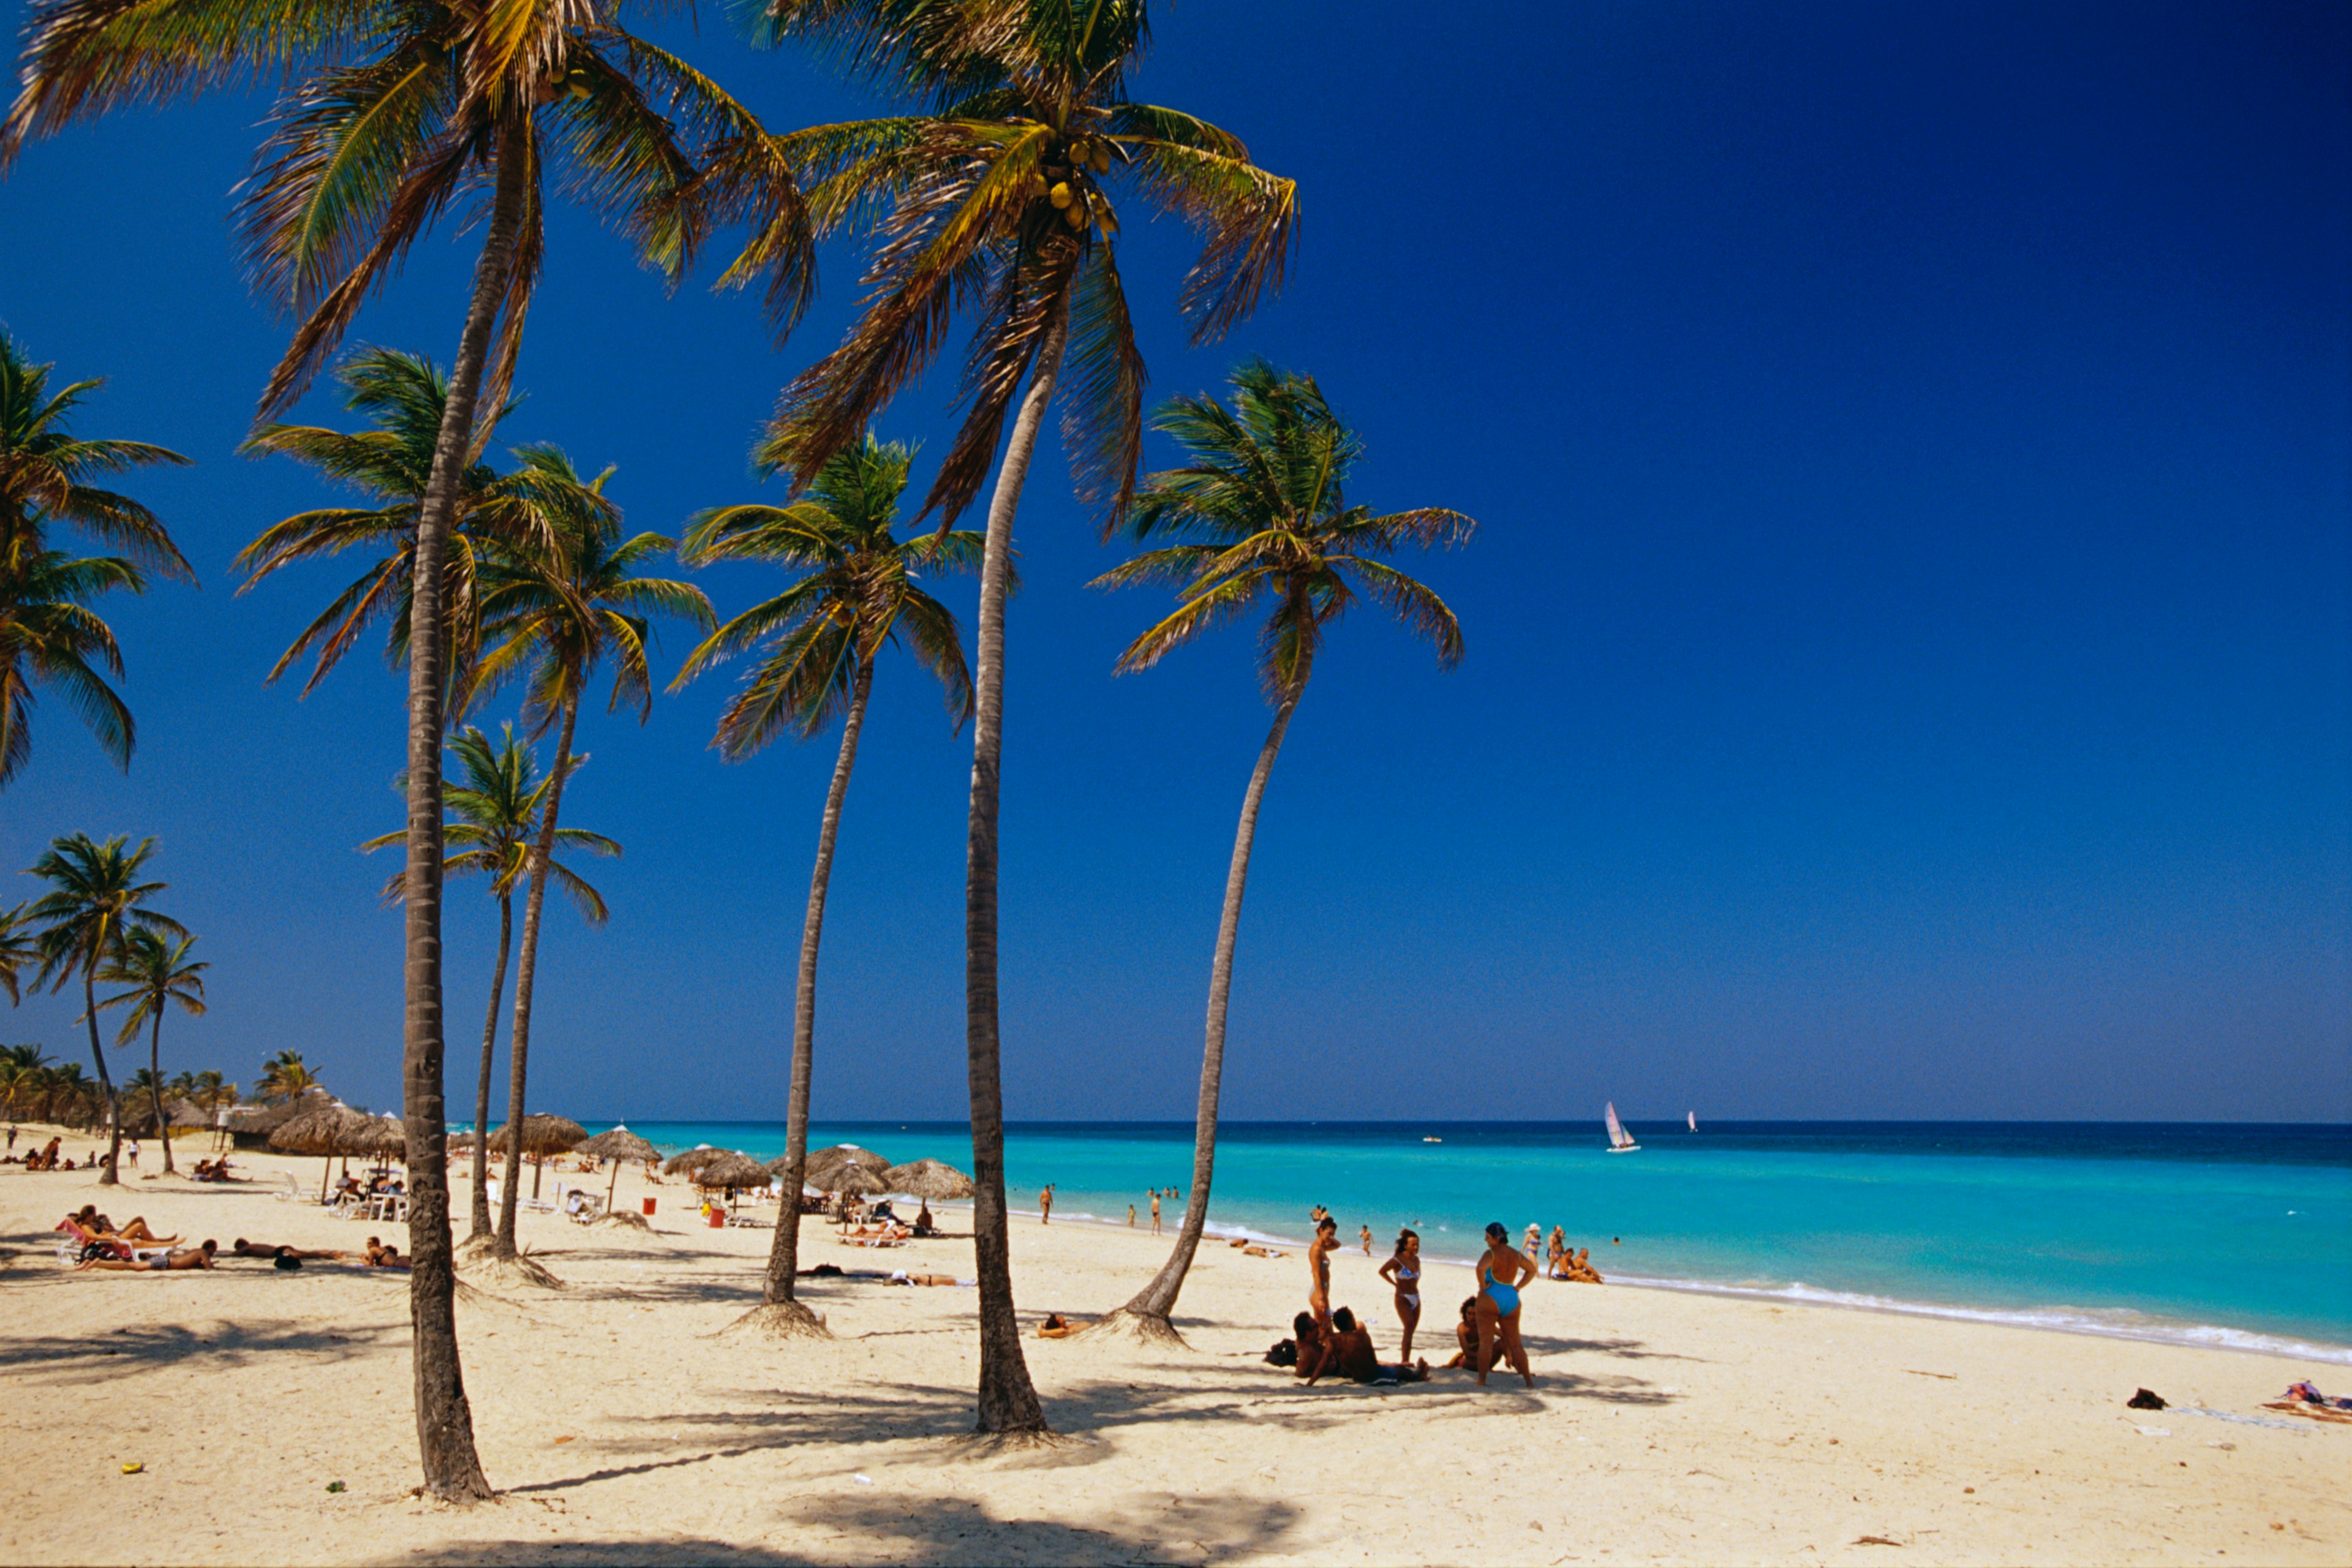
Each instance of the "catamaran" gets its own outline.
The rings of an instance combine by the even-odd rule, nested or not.
[[[1619,1118],[1612,1102],[1609,1102],[1605,1109],[1605,1120],[1609,1137],[1611,1152],[1636,1152],[1640,1147],[1626,1131]]]

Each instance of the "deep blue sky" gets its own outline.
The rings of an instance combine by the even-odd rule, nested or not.
[[[1369,442],[1359,500],[1459,507],[1485,525],[1472,549],[1417,563],[1465,623],[1470,658],[1455,675],[1369,615],[1344,626],[1318,669],[1268,795],[1240,951],[1226,1103],[1236,1116],[1587,1117],[1609,1096],[1638,1115],[2352,1119],[2352,13],[2334,6],[1196,4],[1163,5],[1138,96],[1204,113],[1302,185],[1305,233],[1292,287],[1223,345],[1188,351],[1172,310],[1182,234],[1133,225],[1126,268],[1156,394],[1212,387],[1244,352],[1314,373]],[[356,842],[397,826],[402,686],[372,658],[352,659],[307,702],[260,677],[346,572],[294,572],[239,599],[226,563],[267,522],[328,497],[298,468],[231,455],[286,330],[245,291],[227,217],[264,99],[128,113],[33,147],[0,194],[0,321],[64,374],[110,376],[81,428],[169,443],[201,466],[140,481],[205,579],[115,605],[142,743],[127,777],[51,702],[32,770],[0,800],[0,866],[22,867],[58,832],[156,834],[169,899],[213,960],[211,1016],[166,1026],[167,1068],[219,1065],[245,1082],[269,1050],[299,1047],[351,1099],[396,1101],[401,932]],[[1028,585],[1012,613],[1003,908],[1007,1103],[1016,1118],[1186,1116],[1231,819],[1265,722],[1240,631],[1114,682],[1111,658],[1160,602],[1083,588],[1108,563],[1055,460],[1039,466],[1018,528]],[[830,740],[725,766],[705,749],[725,680],[661,701],[651,725],[593,717],[569,818],[625,840],[604,931],[553,912],[534,1057],[542,1105],[584,1116],[780,1115],[789,987]],[[557,223],[509,437],[556,441],[613,481],[632,524],[671,531],[698,506],[760,495],[743,455],[779,384],[839,338],[856,258],[831,254],[819,311],[779,354],[745,299],[663,289],[579,214]],[[847,814],[825,947],[816,1103],[820,1117],[961,1114],[961,881],[967,742],[903,658],[886,666]],[[858,112],[858,102],[798,58],[750,52],[715,13],[679,43],[780,126]],[[476,237],[446,230],[353,337],[449,355]],[[467,1101],[495,920],[468,884],[450,922],[452,1102]],[[882,431],[945,450],[952,364],[889,411]],[[42,998],[0,1030],[82,1053],[65,1001]],[[766,585],[735,569],[704,579],[724,610]]]

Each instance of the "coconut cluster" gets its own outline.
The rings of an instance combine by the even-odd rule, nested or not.
[[[1117,228],[1109,207],[1097,191],[1091,201],[1085,187],[1091,183],[1084,177],[1088,174],[1098,175],[1108,173],[1112,160],[1108,144],[1097,140],[1076,138],[1049,152],[1034,181],[1032,193],[1045,195],[1070,229],[1083,231],[1090,221],[1099,221],[1108,233]]]

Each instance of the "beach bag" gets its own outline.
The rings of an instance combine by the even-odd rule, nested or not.
[[[300,1258],[281,1253],[273,1258],[273,1268],[283,1271],[296,1271],[301,1268],[302,1263]]]
[[[1273,1345],[1264,1359],[1266,1363],[1277,1367],[1294,1367],[1297,1364],[1298,1352],[1295,1340],[1286,1338]]]

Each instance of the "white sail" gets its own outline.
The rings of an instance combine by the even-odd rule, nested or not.
[[[1695,1111],[1686,1111],[1688,1130],[1692,1131],[1696,1131],[1696,1124]]]
[[[1609,1102],[1605,1109],[1605,1120],[1612,1149],[1615,1151],[1624,1151],[1637,1147],[1622,1124],[1612,1102]]]

